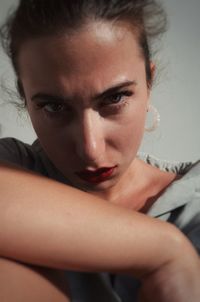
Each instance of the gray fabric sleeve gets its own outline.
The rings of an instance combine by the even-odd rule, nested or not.
[[[29,169],[34,171],[35,169],[35,164],[37,160],[37,155],[33,147],[32,146],[22,142],[21,141],[14,138],[4,138],[0,139],[0,161],[3,162],[7,162],[12,163],[24,168]]]
[[[192,201],[188,203],[184,206],[179,209],[177,209],[174,213],[176,217],[174,222],[170,221],[175,224],[185,235],[191,242],[199,254],[200,256],[200,196],[199,192],[196,191]]]
[[[19,141],[13,138],[2,138],[4,139],[0,139],[0,161],[5,162],[5,161],[8,162],[20,165],[22,164],[23,153],[24,153],[22,145]]]
[[[200,212],[197,211],[197,212],[194,216],[192,220],[182,229],[183,232],[188,238],[190,240],[200,256]],[[199,203],[200,205],[200,201],[199,199]]]
[[[66,181],[62,175],[60,175],[59,171],[53,166],[44,152],[37,139],[32,145],[30,145],[22,142],[14,138],[2,138],[0,141],[0,162],[8,162],[19,166],[22,168],[27,169],[48,177],[55,180],[66,183]]]
[[[200,257],[200,223],[194,227],[190,231],[187,235],[187,236],[191,241],[193,245],[196,249]]]

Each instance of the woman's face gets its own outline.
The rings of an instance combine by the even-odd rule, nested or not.
[[[145,65],[135,34],[126,26],[117,24],[94,22],[73,33],[56,36],[43,37],[26,42],[22,47],[19,56],[19,70],[29,113],[35,130],[42,146],[49,158],[61,173],[75,186],[81,189],[95,192],[108,190],[117,184],[134,161],[143,135],[145,119],[148,104],[149,92],[146,80]]]

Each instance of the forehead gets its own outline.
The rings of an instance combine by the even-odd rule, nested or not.
[[[80,29],[72,33],[64,33],[61,35],[43,37],[26,42],[22,47],[19,56],[19,71],[21,79],[27,82],[38,83],[46,85],[54,79],[54,85],[56,80],[68,79],[71,86],[71,82],[85,81],[89,78],[100,78],[106,79],[116,77],[123,77],[125,72],[138,72],[139,64],[143,64],[143,60],[137,38],[136,34],[127,26],[123,24],[107,22],[91,22]]]

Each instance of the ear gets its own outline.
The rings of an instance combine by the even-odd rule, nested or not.
[[[151,76],[152,80],[152,83],[155,77],[156,67],[156,66],[154,62],[151,62],[150,65],[151,74],[152,78]]]
[[[151,62],[150,65],[151,80],[148,84],[148,96],[150,96],[150,93],[153,85],[154,77],[155,79],[156,66],[154,62]]]

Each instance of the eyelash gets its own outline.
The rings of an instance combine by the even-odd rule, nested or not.
[[[126,105],[128,104],[128,101],[126,99],[130,97],[134,94],[133,91],[129,90],[124,90],[126,91],[121,91],[109,96],[104,98],[103,102],[101,102],[100,107],[106,110],[107,108],[118,112]],[[64,113],[65,112],[70,112],[70,107],[63,105],[65,104],[59,103],[43,102],[45,103],[41,103],[37,104],[37,108],[39,109],[43,109],[45,112],[47,114],[52,117],[56,117],[60,114]],[[56,108],[61,107],[61,109],[57,111],[49,111],[44,107],[49,106],[56,107]],[[116,101],[117,97],[119,100]]]
[[[40,103],[36,105],[37,107],[37,109],[43,109],[47,115],[48,114],[50,116],[55,117],[59,114],[65,112],[63,111],[69,112],[69,108],[66,106],[64,104],[55,102],[56,103],[50,102],[42,102],[44,103]],[[56,110],[54,111],[50,111],[45,108],[47,106],[59,108],[57,107],[61,107],[61,109],[57,111]]]
[[[54,113],[59,112],[55,110],[56,111],[51,110],[53,111],[49,111],[45,109],[46,106],[57,107],[55,108],[61,107],[61,110],[58,110],[61,111],[63,111],[64,105],[61,103],[55,103],[49,102],[51,103],[45,103],[37,105],[39,108],[44,108],[44,110],[50,113]]]
[[[105,98],[105,101],[103,103],[104,105],[102,106],[110,106],[111,108],[119,110],[126,105],[127,105],[128,101],[126,99],[132,96],[133,94],[133,92],[129,90],[124,90],[126,91],[122,91],[112,95],[107,98]],[[116,102],[116,101],[111,101],[114,100],[115,98],[119,98],[120,96],[120,100]],[[108,100],[112,100],[109,102],[107,100]]]

